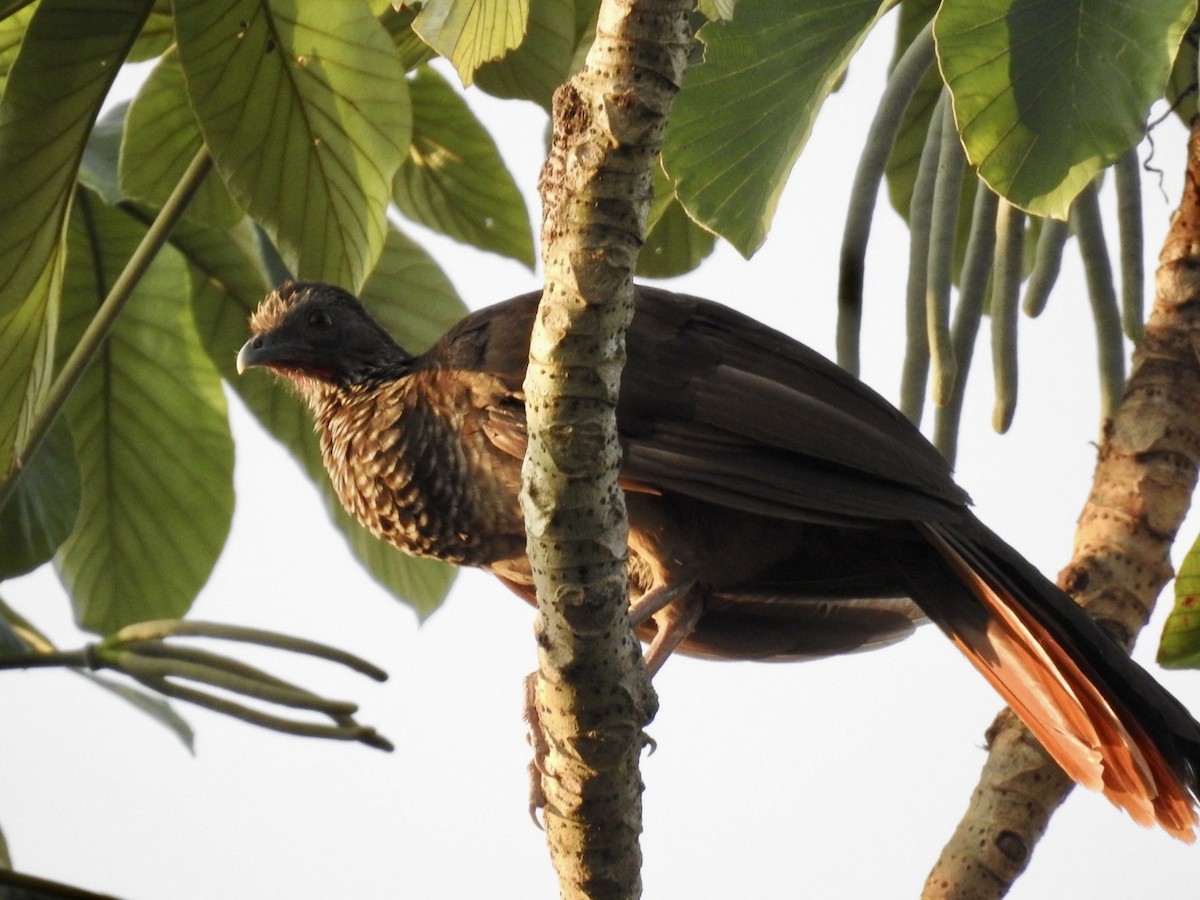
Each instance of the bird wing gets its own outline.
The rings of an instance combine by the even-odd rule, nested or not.
[[[621,479],[628,490],[678,493],[730,508],[784,519],[851,526],[890,520],[949,521],[956,519],[968,497],[953,481],[948,465],[912,424],[880,396],[815,351],[731,309],[702,299],[640,286],[635,316],[627,334],[627,357],[618,409],[618,423],[625,452]],[[475,313],[450,331],[428,356],[453,367],[500,375],[508,394],[488,410],[487,433],[497,448],[517,458],[523,457],[527,440],[522,391],[530,335],[539,294],[524,295]]]
[[[637,315],[627,337],[629,359],[618,416],[626,446],[625,477],[727,506],[786,519],[848,524],[887,520],[943,520],[957,517],[967,497],[954,483],[945,460],[904,417],[875,392],[811,349],[729,308],[696,298],[643,288]]]

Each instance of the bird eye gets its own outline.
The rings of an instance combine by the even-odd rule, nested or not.
[[[308,322],[311,327],[319,329],[324,329],[332,326],[332,320],[329,314],[323,310],[314,310],[309,317]]]

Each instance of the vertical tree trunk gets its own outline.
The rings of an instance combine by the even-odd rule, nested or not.
[[[1133,357],[1133,368],[1121,404],[1103,432],[1092,488],[1078,523],[1073,559],[1060,574],[1059,583],[1128,649],[1150,616],[1156,597],[1173,574],[1168,552],[1189,506],[1200,466],[1200,362],[1194,349],[1200,334],[1200,246],[1200,122],[1193,122],[1184,193],[1161,251],[1154,309]],[[1050,818],[1073,786],[1023,725],[1005,709],[988,732],[989,755],[967,811],[925,883],[924,898],[994,898],[1004,896],[1027,863]]]
[[[529,433],[522,497],[538,599],[539,670],[533,687],[534,733],[544,740],[541,778],[547,838],[564,897],[635,897],[640,895],[641,784],[637,762],[657,703],[627,618],[627,532],[623,494],[616,481],[620,457],[615,414],[626,327],[633,313],[632,275],[644,237],[653,177],[666,120],[684,72],[691,38],[687,18],[694,4],[683,0],[603,0],[595,40],[582,71],[555,94],[553,144],[542,174],[544,291],[532,338],[525,388]]]

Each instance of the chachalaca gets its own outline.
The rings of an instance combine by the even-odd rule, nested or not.
[[[1200,726],[1178,701],[1123,652],[1074,602],[973,516],[944,459],[908,420],[873,391],[811,349],[743,315],[710,301],[639,287],[617,410],[629,522],[630,615],[654,672],[673,650],[707,657],[766,660],[806,659],[881,646],[907,636],[925,616],[934,621],[1002,695],[1072,779],[1104,793],[1142,824],[1158,823],[1177,838],[1193,839]],[[333,286],[285,283],[266,298],[251,320],[252,337],[238,354],[238,369],[263,365],[289,381],[312,408],[328,473],[343,504],[368,530],[406,552],[488,569],[527,600],[534,598],[518,495],[527,435],[522,387],[539,293],[527,294],[469,315],[420,356],[401,349],[355,297]]]

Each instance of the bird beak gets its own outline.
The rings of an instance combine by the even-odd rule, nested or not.
[[[243,374],[248,368],[263,364],[270,355],[264,351],[264,343],[261,336],[254,336],[239,349],[236,360],[236,368],[239,375]]]

